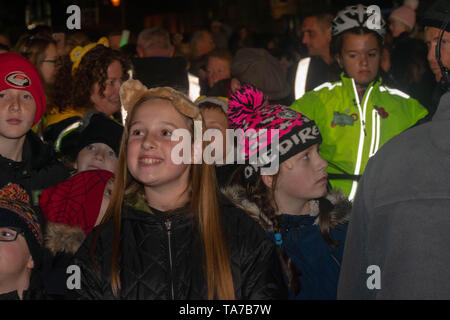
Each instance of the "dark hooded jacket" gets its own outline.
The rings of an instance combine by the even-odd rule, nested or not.
[[[33,206],[38,206],[38,197],[43,189],[56,184],[66,179],[70,176],[70,172],[65,166],[58,162],[51,146],[42,142],[38,136],[30,130],[26,136],[23,148],[23,161],[18,162],[5,158],[0,155],[0,166],[1,170],[0,181],[0,187],[10,182],[19,184],[29,193]]]
[[[204,256],[200,235],[193,222],[193,216],[188,206],[171,212],[162,212],[148,207],[142,195],[131,206],[125,206],[122,216],[120,245],[121,257],[119,261],[121,285],[118,299],[171,299],[182,300],[207,298],[207,288],[203,264]],[[243,212],[226,201],[221,201],[222,221],[229,251],[236,299],[280,299],[287,298],[287,292],[283,282],[279,262],[275,253],[275,246],[260,227]],[[71,264],[81,267],[81,289],[75,289],[69,294],[70,298],[95,299],[114,299],[111,287],[110,275],[112,254],[112,225],[111,220],[90,233],[76,254]],[[96,273],[89,256],[90,244],[96,230],[100,232],[95,252],[95,261],[100,270]]]
[[[326,197],[335,207],[330,213],[331,218],[330,235],[331,239],[336,242],[337,246],[332,247],[326,243],[319,229],[318,201],[312,199],[311,204],[312,211],[310,215],[295,215],[281,214],[281,222],[282,246],[286,253],[292,260],[301,274],[299,278],[301,287],[299,295],[295,295],[292,289],[289,293],[289,299],[304,300],[323,300],[336,299],[338,281],[347,227],[351,209],[351,203],[339,191],[332,191]],[[225,195],[240,208],[244,210],[255,220],[265,227],[269,235],[273,238],[273,224],[255,204],[246,198],[244,188],[238,185],[234,185],[223,190]]]

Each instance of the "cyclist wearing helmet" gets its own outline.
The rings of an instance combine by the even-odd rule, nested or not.
[[[333,21],[331,49],[342,70],[341,80],[333,83],[327,82],[315,88],[293,103],[292,108],[301,112],[316,122],[323,136],[320,154],[329,164],[328,170],[330,184],[333,188],[341,189],[352,201],[355,195],[359,179],[364,171],[367,162],[385,142],[413,125],[427,114],[427,110],[416,100],[396,89],[386,86],[379,74],[380,70],[380,55],[386,25],[380,14],[375,11],[370,12],[367,7],[360,4],[347,7],[338,13]]]

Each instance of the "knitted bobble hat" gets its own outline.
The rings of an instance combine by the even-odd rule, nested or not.
[[[240,156],[246,160],[245,174],[245,178],[250,182],[254,181],[260,172],[260,168],[269,167],[276,161],[280,164],[289,158],[315,144],[321,143],[322,139],[318,128],[315,123],[304,115],[286,106],[280,105],[271,105],[267,104],[267,100],[261,92],[252,86],[245,86],[232,95],[229,100],[228,117],[230,126],[236,129],[242,129],[243,134],[238,136],[238,152]],[[275,144],[278,138],[278,146]]]
[[[37,215],[31,206],[29,197],[26,191],[18,185],[10,183],[0,189],[0,227],[18,228],[26,241],[31,255],[36,266],[41,262],[41,247],[43,244],[43,236],[39,220]]]

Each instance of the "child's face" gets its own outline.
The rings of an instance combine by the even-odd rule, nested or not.
[[[77,159],[74,166],[78,173],[88,170],[94,170],[101,169],[109,171],[115,173],[117,166],[118,160],[117,156],[112,148],[107,145],[103,143],[93,143],[83,148],[78,154]]]
[[[393,37],[396,38],[402,33],[408,31],[408,27],[403,23],[399,21],[396,19],[389,19],[389,28],[391,32]]]
[[[227,61],[220,58],[214,57],[210,57],[208,60],[207,69],[208,84],[211,89],[218,81],[225,79],[231,78],[230,63]]]
[[[290,201],[301,200],[309,200],[321,197],[325,195],[327,191],[326,187],[327,183],[327,174],[325,171],[328,165],[328,163],[319,155],[318,148],[319,144],[316,144],[297,154],[285,161],[280,166],[280,170],[275,191],[275,194],[281,195],[280,199],[293,199]]]
[[[26,272],[34,267],[34,264],[25,239],[21,234],[18,234],[16,240],[9,242],[0,241],[0,285],[0,294],[2,289],[7,289],[2,287],[4,285],[9,284],[13,286],[18,284],[17,283]],[[17,232],[7,227],[0,227],[0,238],[7,238],[12,236]],[[11,287],[10,291],[17,289]]]
[[[348,33],[343,35],[343,44],[341,54],[336,57],[341,67],[346,71],[349,76],[354,79],[357,85],[366,86],[367,85],[376,78],[380,65],[380,50],[376,35],[372,33],[362,35],[356,34]]]
[[[157,188],[171,190],[170,193],[186,187],[188,181],[189,171],[189,164],[175,164],[171,156],[172,150],[180,141],[171,141],[171,137],[175,129],[183,129],[189,130],[188,119],[179,113],[169,101],[158,99],[145,102],[138,107],[130,123],[127,151],[127,158],[128,168],[132,176],[146,187]]]
[[[216,145],[215,152],[221,153],[216,157],[225,156],[227,151],[226,146],[227,146],[226,131],[229,127],[227,117],[224,112],[220,109],[216,108],[209,108],[201,110],[202,116],[205,122],[206,129],[214,129],[219,131],[222,137],[222,145]],[[216,156],[214,153],[212,156]]]
[[[1,91],[0,92],[0,136],[10,139],[18,139],[23,137],[31,128],[33,124],[36,110],[36,103],[31,93],[25,90],[11,89],[6,89]]]

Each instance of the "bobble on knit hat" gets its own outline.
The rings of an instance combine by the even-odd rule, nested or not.
[[[45,105],[46,105],[44,92],[41,80],[38,72],[31,62],[24,57],[15,53],[9,52],[0,54],[0,91],[8,89],[16,89],[30,92],[33,97],[36,104],[36,111],[33,125],[37,123],[45,112]]]
[[[304,115],[286,106],[280,105],[268,105],[267,100],[262,93],[252,86],[245,86],[234,93],[229,100],[228,117],[230,126],[236,129],[242,129],[245,135],[239,137],[238,152],[246,159],[245,177],[249,182],[254,181],[260,172],[260,168],[268,167],[278,158],[279,164],[315,144],[321,143],[322,138],[318,128],[315,123]],[[278,151],[273,145],[274,138],[278,135],[279,145]],[[278,133],[272,129],[278,129]],[[252,131],[256,133],[252,135]]]

